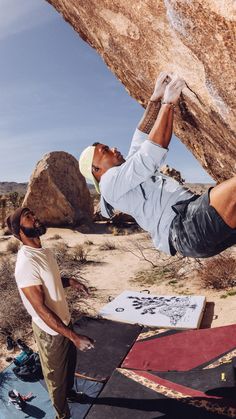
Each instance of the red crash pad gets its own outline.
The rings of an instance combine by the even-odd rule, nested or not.
[[[187,371],[203,365],[236,348],[236,325],[229,325],[210,329],[190,330],[171,334],[165,333],[152,336],[148,336],[141,339],[136,342],[126,357],[122,365],[123,368],[151,371]]]

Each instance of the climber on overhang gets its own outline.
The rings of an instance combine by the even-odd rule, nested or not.
[[[95,143],[84,150],[81,155],[79,161],[80,171],[85,177],[93,182],[97,190],[101,195],[101,209],[102,215],[109,218],[115,209],[131,215],[143,229],[149,232],[156,248],[168,254],[174,255],[178,252],[182,256],[201,258],[210,257],[217,254],[236,243],[236,176],[210,189],[202,195],[195,195],[171,178],[162,174],[159,169],[166,156],[171,138],[173,129],[174,109],[178,103],[182,91],[186,86],[184,80],[172,74],[162,73],[156,82],[154,91],[149,101],[145,112],[134,134],[126,160],[116,148],[112,148],[100,143]]]

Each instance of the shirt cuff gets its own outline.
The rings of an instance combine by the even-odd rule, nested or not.
[[[148,139],[148,134],[141,131],[137,128],[136,129],[134,133],[133,138],[134,139],[136,140],[134,141],[142,142],[147,139]]]
[[[159,165],[161,165],[165,159],[168,151],[169,150],[160,146],[160,145],[153,142],[149,140],[145,140],[147,141],[144,141],[141,147],[143,153],[146,154],[151,157],[152,160]]]
[[[148,139],[152,144],[161,148],[165,150],[169,151],[169,150],[168,146],[167,148],[165,148],[159,144],[156,143],[149,139]]]

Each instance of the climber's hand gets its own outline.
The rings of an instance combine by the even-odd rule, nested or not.
[[[186,85],[184,80],[178,77],[175,77],[177,78],[171,80],[171,81],[167,86],[164,93],[163,100],[164,103],[170,103],[177,104],[178,100],[183,89]]]
[[[157,101],[163,98],[164,93],[167,85],[171,80],[171,74],[173,73],[161,72],[156,81],[153,93],[150,99],[152,101]]]

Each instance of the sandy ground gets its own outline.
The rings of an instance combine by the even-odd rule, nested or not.
[[[95,234],[86,234],[76,231],[68,229],[59,229],[49,228],[43,239],[43,246],[52,247],[57,243],[64,242],[70,247],[90,241],[92,244],[86,246],[89,251],[87,258],[89,262],[81,268],[81,276],[87,280],[90,287],[94,287],[93,295],[87,300],[86,311],[92,315],[96,315],[100,308],[107,303],[110,296],[114,297],[125,290],[138,290],[149,289],[150,293],[167,295],[174,294],[190,294],[205,295],[207,300],[207,304],[201,327],[214,327],[224,325],[236,323],[236,296],[228,296],[225,299],[220,297],[227,291],[217,291],[203,288],[197,275],[193,274],[186,280],[182,280],[176,283],[170,284],[170,279],[167,280],[163,279],[152,285],[145,284],[145,278],[143,284],[134,281],[138,272],[142,271],[144,277],[151,267],[150,263],[135,256],[128,249],[135,247],[137,243],[142,243],[148,236],[144,233],[135,233],[128,235],[115,235],[103,232]],[[0,368],[4,368],[7,364],[6,360],[6,356],[12,356],[2,347],[0,353]],[[115,250],[101,250],[100,246],[108,241],[115,245]],[[0,235],[0,252],[5,252],[8,240]],[[51,239],[56,235],[60,235],[61,239]],[[34,346],[33,341],[29,341],[31,345]],[[78,307],[80,302],[78,298]]]

